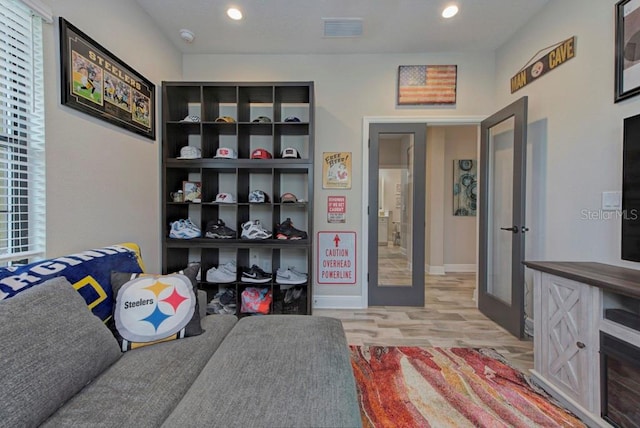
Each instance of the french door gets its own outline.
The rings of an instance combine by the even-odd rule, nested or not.
[[[479,281],[478,304],[479,310],[518,338],[522,338],[524,333],[524,262],[525,235],[528,230],[525,220],[526,178],[527,97],[523,97],[481,122],[480,173],[479,177],[480,191],[479,220],[480,226],[478,283]]]
[[[368,219],[369,223],[368,274],[368,305],[373,306],[385,305],[394,306],[424,306],[425,220],[425,199],[426,123],[378,123],[370,125]]]

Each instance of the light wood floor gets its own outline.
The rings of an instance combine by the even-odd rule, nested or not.
[[[348,342],[352,345],[446,347],[490,347],[501,353],[514,366],[524,371],[533,368],[533,342],[529,340],[520,341],[478,311],[473,296],[475,285],[475,274],[462,273],[439,276],[427,276],[425,280],[425,307],[372,307],[360,310],[340,310],[314,309],[314,314],[340,319],[345,329]]]

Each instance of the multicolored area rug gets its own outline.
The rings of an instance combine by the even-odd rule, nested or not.
[[[501,355],[490,349],[351,346],[351,360],[357,384],[363,427],[457,427],[586,427],[579,419],[553,403],[545,393],[531,385],[524,374],[508,365]]]

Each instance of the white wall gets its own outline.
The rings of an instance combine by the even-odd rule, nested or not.
[[[182,56],[154,25],[149,16],[134,3],[126,0],[95,1],[77,0],[56,1],[44,0],[52,8],[56,21],[51,25],[44,25],[44,41],[47,195],[47,256],[52,257],[119,242],[132,241],[140,244],[148,271],[160,271],[160,206],[159,199],[160,177],[160,152],[161,128],[157,126],[157,140],[152,141],[61,105],[60,101],[59,42],[57,18],[62,16],[157,86],[156,101],[160,105],[161,81],[181,79]]]
[[[382,206],[382,211],[389,214],[389,231],[392,231],[392,222],[399,222],[401,218],[400,216],[401,208],[396,206],[396,197],[400,195],[396,193],[397,186],[401,186],[403,170],[399,168],[395,169],[381,169],[379,170],[380,178],[384,180],[384,200]],[[388,240],[393,240],[391,233]]]
[[[445,271],[464,270],[475,270],[471,266],[475,266],[477,249],[476,230],[477,216],[453,216],[453,168],[454,160],[467,159],[478,159],[477,147],[478,126],[461,126],[445,127],[444,181],[444,203],[443,207],[444,235],[444,260]]]
[[[400,222],[401,218],[401,208],[396,206],[396,199],[401,195],[396,193],[397,186],[401,187],[403,170],[407,167],[403,165],[402,154],[402,150],[398,150],[402,145],[402,138],[382,139],[379,149],[379,178],[384,182],[383,194],[379,196],[378,204],[384,212],[389,214],[389,240],[393,242],[392,230],[393,232],[393,222]]]
[[[444,223],[445,209],[444,211],[446,190],[445,165],[446,128],[441,126],[428,126],[427,131],[426,164],[426,181],[425,214],[426,218],[425,249],[425,272],[429,274],[444,274],[444,254],[445,236]]]
[[[524,95],[529,95],[529,153],[534,158],[530,159],[527,189],[529,196],[528,219],[531,229],[529,233],[526,258],[530,260],[574,260],[595,261],[638,268],[639,264],[624,262],[620,259],[620,221],[615,219],[589,220],[584,218],[584,210],[597,211],[601,206],[601,191],[621,190],[622,128],[623,118],[640,112],[640,96],[614,105],[614,8],[616,0],[553,0],[506,44],[496,52],[496,107],[504,106]],[[576,57],[548,73],[514,94],[510,94],[509,79],[540,49],[575,35],[577,39]]]
[[[225,81],[275,81],[306,80],[315,82],[316,106],[316,158],[320,158],[323,151],[351,151],[353,155],[353,186],[351,190],[338,191],[322,190],[321,185],[321,169],[318,164],[315,169],[315,198],[314,227],[316,231],[331,230],[357,231],[357,248],[362,249],[362,175],[362,125],[364,116],[466,116],[487,115],[492,112],[494,91],[494,54],[480,52],[459,54],[373,55],[184,55],[183,76],[184,80]],[[415,64],[458,64],[458,96],[456,105],[451,107],[441,106],[430,108],[396,107],[397,70],[399,65],[410,65]],[[314,295],[360,296],[362,292],[364,266],[360,266],[360,258],[358,254],[357,284],[353,286],[343,285],[316,285]],[[340,194],[347,196],[347,222],[343,225],[328,225],[326,221],[326,205],[327,195]]]

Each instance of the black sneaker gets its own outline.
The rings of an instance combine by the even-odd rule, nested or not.
[[[272,275],[263,271],[260,267],[254,264],[251,268],[242,272],[241,282],[262,283],[268,282],[272,279]]]
[[[236,231],[233,230],[225,225],[224,221],[219,219],[216,221],[209,221],[206,227],[205,236],[206,238],[225,239],[236,239],[237,235]]]
[[[225,305],[235,304],[236,300],[236,296],[235,289],[229,288],[228,288],[221,294],[219,298],[219,302],[224,306]]]
[[[294,302],[292,301],[298,300],[305,295],[304,288],[302,287],[296,287],[298,286],[287,289],[286,291],[284,299],[284,303],[288,304]]]
[[[308,238],[307,232],[299,230],[293,227],[292,220],[288,218],[280,224],[276,224],[276,238],[282,240],[299,240]]]

